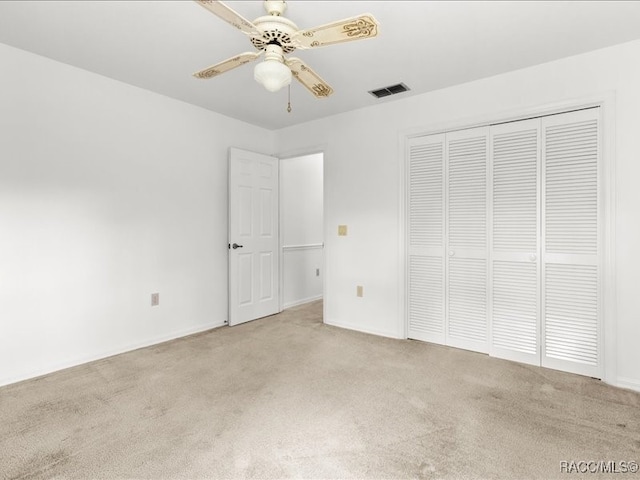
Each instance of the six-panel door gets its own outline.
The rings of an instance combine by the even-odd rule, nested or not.
[[[233,148],[231,148],[229,157],[229,324],[234,325],[277,313],[279,309],[279,272],[278,207],[278,158]]]

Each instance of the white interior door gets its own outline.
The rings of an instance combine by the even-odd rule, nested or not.
[[[488,139],[489,127],[479,127],[446,134],[447,153],[446,172],[447,211],[446,220],[447,257],[446,268],[446,345],[488,353],[488,228],[487,199]]]
[[[601,166],[599,109],[592,108],[538,118],[411,139],[407,144],[408,174],[408,243],[407,247],[408,293],[408,337],[491,354],[498,357],[600,378],[603,372],[602,347],[602,239],[600,185]]]
[[[278,215],[279,209],[278,174],[279,162],[277,158],[231,147],[229,156],[229,325],[235,325],[277,313],[279,309],[279,262]]]
[[[543,211],[542,318],[542,365],[548,367],[599,378],[602,376],[601,342],[600,269],[601,248],[599,185],[600,156],[599,109],[595,108],[542,118]]]
[[[439,134],[411,139],[408,146],[409,170],[409,186],[408,271],[409,287],[408,310],[408,338],[445,344],[445,220],[445,190],[444,186],[445,152],[445,134]]]
[[[491,126],[491,161],[490,168],[491,202],[490,233],[491,257],[490,283],[491,355],[525,363],[540,365],[540,250],[539,246],[540,226],[540,119],[532,119]]]

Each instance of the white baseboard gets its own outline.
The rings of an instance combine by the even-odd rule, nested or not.
[[[39,369],[4,378],[0,378],[0,387],[7,385],[34,378],[87,363],[143,348],[155,345],[179,338],[191,335],[216,328],[226,325],[225,321],[196,326],[159,336],[139,342],[89,355],[68,360]]]
[[[640,392],[640,380],[635,379],[631,379],[622,377],[618,377],[616,382],[616,386]]]
[[[397,332],[392,332],[388,331],[369,328],[363,328],[362,326],[348,323],[325,319],[324,322],[325,324],[341,328],[343,328],[360,332],[379,336],[396,339],[402,339],[403,337],[399,336]]]
[[[321,294],[319,295],[292,302],[286,303],[283,305],[283,309],[286,309],[294,307],[315,301],[323,299],[323,295]]]

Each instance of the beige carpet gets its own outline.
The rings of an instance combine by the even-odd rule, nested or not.
[[[561,462],[640,461],[640,394],[611,387],[592,379],[495,359],[487,356],[419,342],[387,339],[327,326],[321,323],[321,302],[316,302],[261,320],[230,328],[226,327],[77,367],[0,389],[0,478],[194,478],[585,478],[581,475],[563,473]],[[640,478],[640,474],[604,474],[602,478]]]

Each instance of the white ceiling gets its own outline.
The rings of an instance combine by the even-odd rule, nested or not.
[[[9,1],[0,1],[0,42],[26,50],[266,128],[275,129],[346,111],[410,96],[640,38],[640,1],[584,1],[485,2],[421,1],[330,1],[290,0],[285,15],[302,29],[363,13],[372,13],[380,23],[380,35],[376,38],[294,53],[304,60],[336,90],[333,96],[318,100],[294,81],[291,91],[293,113],[286,113],[287,89],[270,94],[253,80],[252,65],[246,65],[211,80],[196,80],[191,73],[241,52],[254,50],[247,37],[192,1],[88,1]],[[264,14],[261,1],[229,1],[229,5],[246,18],[253,19]],[[412,91],[377,101],[368,91],[400,82],[409,86]]]

